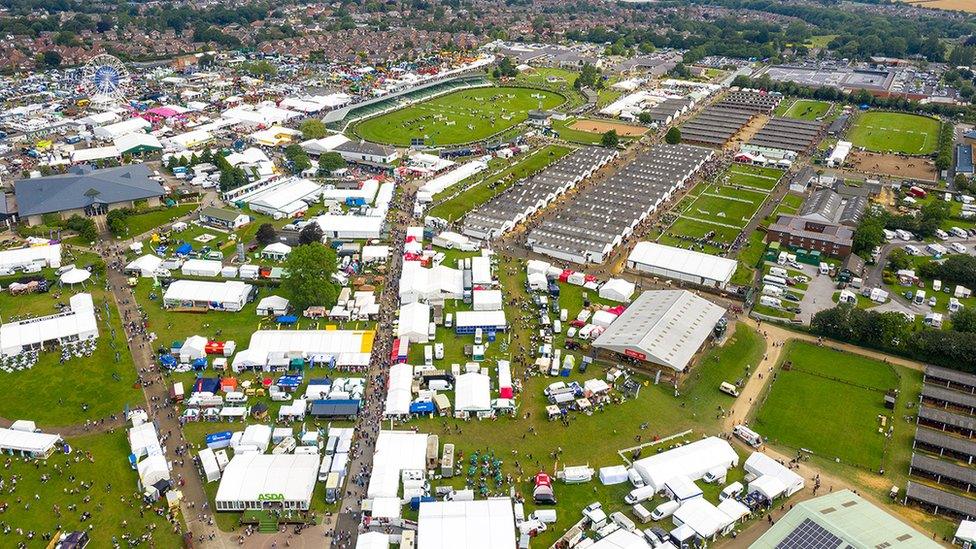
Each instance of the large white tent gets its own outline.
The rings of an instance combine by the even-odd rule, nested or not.
[[[214,277],[220,274],[222,267],[221,261],[200,259],[188,259],[181,267],[181,273],[185,276]]]
[[[801,490],[804,486],[804,480],[802,476],[761,452],[753,452],[747,459],[743,465],[746,473],[760,478],[767,476],[778,479],[782,485],[784,495],[788,497]]]
[[[356,549],[388,549],[390,546],[390,540],[388,534],[380,532],[366,532],[358,536],[356,545]]]
[[[430,306],[426,303],[418,301],[401,306],[397,331],[397,336],[402,338],[407,337],[411,343],[427,343],[429,339]]]
[[[44,245],[30,246],[5,250],[0,251],[0,269],[9,269],[22,268],[36,263],[44,267],[60,268],[61,264],[61,244],[55,244],[51,245],[45,244]]]
[[[488,376],[482,373],[470,372],[457,376],[455,383],[455,412],[465,412],[474,413],[487,411],[491,410],[490,401],[490,380]]]
[[[637,533],[622,529],[618,529],[606,536],[601,538],[593,544],[588,547],[591,549],[648,549],[649,546],[642,536]]]
[[[627,267],[636,270],[655,275],[712,287],[724,288],[729,282],[737,267],[737,261],[695,251],[649,242],[638,242],[627,259]]]
[[[412,366],[405,364],[394,364],[389,371],[389,379],[384,412],[384,416],[399,416],[408,414],[412,395],[411,391],[412,381]]]
[[[154,454],[147,457],[138,462],[137,467],[138,474],[143,487],[151,486],[162,480],[170,480],[171,476],[166,458],[163,454]]]
[[[225,469],[215,499],[215,507],[217,511],[239,511],[252,509],[277,508],[288,510],[308,510],[319,471],[320,457],[316,454],[284,454],[272,455],[256,453],[235,454]]]
[[[62,440],[60,435],[25,431],[16,429],[0,428],[0,452],[8,454],[36,458],[47,458],[53,453],[58,443]]]
[[[252,334],[248,348],[236,354],[232,365],[236,371],[244,368],[265,367],[269,362],[269,358],[289,356],[302,357],[315,362],[327,362],[334,359],[337,366],[363,366],[369,363],[375,332],[367,330],[258,330]]]
[[[476,160],[461,165],[455,169],[440,175],[426,182],[419,190],[433,195],[443,191],[463,180],[484,170],[488,167],[487,163]]]
[[[128,436],[131,453],[138,457],[149,455],[161,454],[162,450],[154,423],[146,422],[129,429]]]
[[[716,437],[710,437],[670,450],[635,461],[633,467],[643,479],[646,485],[653,486],[656,491],[660,491],[666,482],[678,476],[684,476],[694,481],[700,479],[709,471],[721,468],[728,469],[738,464],[738,455],[727,441]]]
[[[475,290],[472,294],[472,308],[476,311],[487,311],[502,310],[503,298],[501,290],[493,289],[491,290]]]
[[[163,303],[165,307],[184,307],[205,308],[235,312],[241,310],[247,302],[253,289],[252,285],[237,281],[214,282],[193,280],[176,280],[170,284],[163,296]]]
[[[92,307],[75,307],[84,299],[73,299],[87,294],[76,294],[71,301],[72,309],[69,311],[43,317],[23,320],[0,325],[0,356],[15,356],[31,349],[37,349],[46,344],[91,340],[98,337],[97,321]],[[89,295],[87,303],[92,303]]]
[[[516,549],[516,537],[513,506],[510,498],[492,498],[485,500],[424,502],[419,507],[417,549]]]
[[[704,498],[697,498],[684,502],[672,516],[673,523],[677,526],[687,525],[702,539],[713,539],[732,523],[733,519]]]
[[[624,279],[616,278],[612,278],[602,285],[598,294],[601,298],[619,302],[630,302],[636,287],[635,284]]]
[[[442,265],[429,269],[424,268],[418,261],[404,261],[401,274],[399,288],[399,296],[402,302],[407,303],[415,301],[427,301],[437,299],[461,299],[463,295],[463,272],[459,270]]]
[[[426,459],[428,435],[409,431],[381,431],[377,439],[373,457],[373,470],[370,476],[367,492],[367,497],[371,498],[384,497],[398,497],[401,471],[406,470],[424,471],[426,467]]]
[[[715,325],[725,313],[724,309],[690,292],[683,290],[644,291],[594,342],[593,346],[671,368],[677,371],[684,371],[691,359],[710,335]]]

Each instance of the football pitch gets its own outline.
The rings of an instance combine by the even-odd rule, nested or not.
[[[486,87],[455,92],[368,119],[354,125],[351,131],[357,136],[368,141],[398,146],[410,146],[412,139],[423,138],[427,146],[452,146],[482,140],[505,131],[526,120],[528,111],[539,108],[552,109],[562,104],[566,99],[558,93],[538,89],[509,87]]]
[[[880,153],[896,153],[912,155],[926,155],[936,152],[940,123],[936,118],[904,113],[873,111],[859,114],[846,137],[856,146]]]
[[[769,442],[795,449],[802,448],[829,460],[839,459],[843,463],[876,470],[881,466],[885,451],[885,435],[879,432],[879,415],[890,416],[891,412],[883,406],[886,390],[900,387],[900,379],[892,366],[876,360],[799,341],[789,342],[784,355],[784,366],[777,374],[752,424]]]

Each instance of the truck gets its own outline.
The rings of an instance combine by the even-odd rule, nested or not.
[[[336,471],[328,474],[326,481],[326,503],[335,503],[341,495],[340,476]]]
[[[753,447],[758,447],[762,445],[763,441],[762,437],[758,433],[743,425],[736,425],[732,431],[734,435],[748,444]]]

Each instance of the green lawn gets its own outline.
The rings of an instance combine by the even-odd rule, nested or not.
[[[831,104],[827,102],[814,100],[798,99],[789,108],[784,114],[786,117],[791,118],[805,120],[816,120],[822,117],[829,111]]]
[[[536,108],[551,109],[563,103],[566,99],[556,92],[526,88],[504,87],[490,87],[458,91],[359,122],[353,126],[352,133],[365,140],[399,146],[409,146],[412,138],[425,138],[427,146],[449,146],[482,140],[504,131],[526,120],[528,111]]]
[[[724,225],[739,229],[744,228],[762,205],[766,197],[764,193],[742,189],[737,189],[729,186],[713,185],[706,188],[702,194],[685,210],[681,212],[681,217]]]
[[[790,370],[780,369],[754,421],[754,427],[772,443],[786,446],[793,449],[804,448],[828,460],[838,459],[843,463],[851,464],[875,471],[883,464],[886,437],[879,433],[879,414],[892,417],[882,404],[885,390],[901,387],[901,380],[892,366],[879,361],[794,340],[785,351],[783,361],[792,363]]]
[[[483,204],[518,181],[536,173],[570,153],[573,149],[558,145],[546,145],[546,146],[523,157],[503,170],[495,172],[483,172],[473,177],[482,178],[475,186],[453,198],[435,206],[429,210],[428,215],[439,217],[450,220],[458,219],[471,210]],[[466,180],[458,184],[458,189],[474,183]]]
[[[694,409],[704,412],[724,409],[730,406],[735,398],[722,392],[718,388],[722,382],[737,384],[747,378],[747,369],[756,367],[764,355],[766,347],[764,339],[754,330],[744,324],[737,324],[734,331],[728,334],[722,347],[712,347],[703,354],[698,366],[682,387],[682,391],[693,403]]]
[[[858,114],[848,133],[847,137],[855,146],[882,153],[899,153],[913,155],[927,155],[936,151],[940,126],[939,120],[930,117],[898,112],[870,111]]]
[[[43,351],[33,369],[0,374],[7,397],[0,400],[0,416],[12,420],[29,418],[45,429],[78,424],[88,419],[98,419],[123,412],[125,406],[145,406],[142,390],[133,386],[137,379],[114,301],[94,277],[88,287],[98,311],[99,338],[95,352],[89,357],[73,357],[64,364],[60,363],[60,350]],[[73,292],[56,288],[48,293],[16,296],[0,292],[0,309],[6,322],[13,316],[38,316],[55,314],[55,303],[66,303]],[[94,260],[94,256],[87,254],[76,257],[76,265],[83,266]],[[52,279],[54,273],[49,273],[47,278]]]
[[[759,189],[767,192],[773,189],[784,174],[783,170],[772,168],[742,164],[732,164],[727,171],[728,179],[728,185],[735,185]]]
[[[530,71],[520,72],[515,78],[515,82],[520,85],[549,90],[559,93],[566,97],[567,103],[561,107],[570,110],[584,104],[586,100],[584,96],[572,86],[578,76],[578,72],[559,68],[547,67],[533,67]]]
[[[123,237],[130,237],[140,235],[154,229],[168,224],[174,220],[188,214],[196,208],[198,204],[193,203],[189,204],[181,204],[171,207],[163,207],[129,216],[126,220],[127,234]]]
[[[2,501],[10,506],[2,513],[2,522],[15,530],[4,536],[3,546],[12,547],[23,541],[27,547],[46,547],[40,536],[46,533],[53,534],[59,531],[88,530],[92,547],[112,547],[114,539],[125,546],[121,537],[125,532],[137,538],[147,532],[152,531],[152,547],[179,547],[182,541],[165,518],[157,515],[155,509],[147,509],[136,489],[137,475],[130,467],[127,459],[129,448],[125,431],[118,430],[111,433],[92,435],[68,439],[73,454],[65,455],[59,451],[38,466],[31,462],[5,457],[4,479],[8,481],[4,487]],[[19,528],[26,532],[33,530],[36,536],[30,541],[15,532]],[[82,522],[81,515],[86,512],[92,517]],[[9,481],[14,476],[18,477],[15,485]],[[42,476],[51,477],[46,482]]]
[[[573,117],[569,117],[564,120],[553,120],[551,124],[552,129],[557,133],[560,138],[566,141],[574,143],[592,145],[600,144],[602,138],[601,134],[582,131],[570,127],[576,122],[577,118]]]

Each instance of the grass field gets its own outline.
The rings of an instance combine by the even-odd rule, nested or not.
[[[570,110],[584,104],[586,100],[584,96],[572,86],[580,73],[570,70],[551,67],[533,67],[532,70],[521,72],[515,77],[515,82],[520,85],[554,91],[566,97],[567,102],[564,108]]]
[[[599,144],[602,138],[602,134],[578,130],[572,127],[578,119],[573,117],[569,117],[564,120],[553,120],[551,124],[552,129],[558,134],[559,138],[572,143],[591,145]]]
[[[22,541],[26,547],[38,548],[48,546],[40,537],[46,533],[53,534],[58,531],[88,530],[91,540],[90,547],[112,547],[114,539],[122,546],[129,546],[121,537],[125,532],[136,539],[150,531],[153,539],[147,546],[164,547],[178,547],[182,543],[165,518],[157,515],[155,509],[146,508],[136,487],[137,476],[128,463],[129,448],[125,432],[120,430],[114,432],[68,439],[73,451],[69,456],[59,452],[37,466],[32,462],[6,457],[3,477],[8,481],[4,488],[2,501],[10,506],[2,513],[2,522],[15,530],[3,536],[4,547],[14,547]],[[27,540],[25,535],[18,535],[16,529],[35,532],[34,540]],[[92,517],[83,521],[80,516],[87,511]],[[16,482],[9,482],[16,475]]]
[[[728,172],[728,185],[748,187],[765,191],[770,191],[774,188],[784,172],[779,169],[741,164],[734,164],[729,167]]]
[[[450,220],[457,220],[470,210],[483,204],[515,182],[535,173],[555,162],[572,151],[569,147],[557,145],[548,145],[538,150],[533,152],[505,168],[487,175],[477,174],[473,178],[479,178],[481,182],[463,181],[457,185],[457,190],[469,185],[475,186],[430,209],[428,215],[439,217]]]
[[[788,118],[807,120],[815,120],[825,115],[830,110],[830,103],[813,100],[799,99],[794,102],[784,114]]]
[[[933,118],[905,113],[876,111],[859,113],[846,136],[855,146],[882,153],[898,153],[912,155],[928,155],[936,150],[940,125],[939,121]]]
[[[788,344],[783,361],[791,361],[791,369],[779,371],[755,419],[754,425],[770,442],[794,449],[804,448],[828,460],[839,459],[842,463],[851,464],[875,471],[882,466],[887,438],[878,433],[879,425],[878,415],[891,415],[883,406],[884,391],[900,387],[900,378],[891,366],[879,361],[802,342],[795,341]]]
[[[458,91],[359,122],[351,129],[355,135],[369,141],[399,146],[409,146],[412,138],[425,138],[426,144],[433,146],[449,146],[482,140],[505,131],[526,120],[528,111],[536,108],[551,109],[563,103],[566,99],[561,95],[551,91],[526,88],[504,87],[489,87]]]
[[[99,337],[95,352],[89,357],[73,358],[62,364],[58,349],[40,353],[38,362],[32,369],[0,374],[7,397],[0,399],[0,416],[9,419],[31,419],[44,429],[80,424],[89,419],[99,419],[122,412],[126,405],[144,406],[144,398],[140,389],[133,387],[136,377],[117,311],[109,295],[93,276],[87,289],[92,295],[97,310]],[[73,292],[56,288],[45,294],[13,296],[6,292],[0,293],[0,310],[5,321],[15,317],[50,315],[56,313],[55,303],[66,303]],[[83,266],[98,260],[91,254],[77,254],[73,260],[77,265]],[[46,275],[49,280],[54,277],[53,272]]]
[[[166,207],[132,215],[126,219],[126,226],[128,231],[125,237],[133,237],[147,232],[153,229],[167,225],[174,220],[183,216],[194,210],[198,205],[194,203],[192,204],[182,204],[171,207]]]

